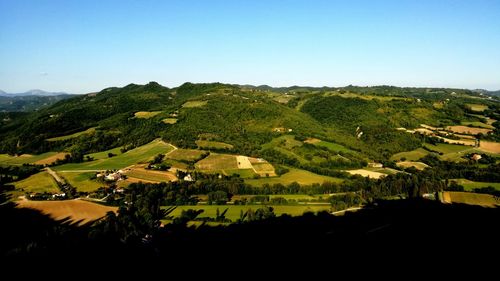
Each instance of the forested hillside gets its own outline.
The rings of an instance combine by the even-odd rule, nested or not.
[[[302,139],[312,137],[339,143],[376,159],[388,159],[392,154],[418,148],[423,140],[418,136],[395,130],[399,127],[415,128],[423,123],[435,126],[453,125],[465,120],[472,122],[479,121],[478,117],[465,115],[472,111],[464,104],[478,102],[479,94],[467,90],[382,87],[361,87],[327,88],[299,87],[279,88],[230,85],[217,83],[205,84],[186,83],[176,88],[163,87],[154,81],[146,85],[131,84],[121,88],[108,88],[99,92],[75,97],[60,101],[51,106],[29,114],[5,116],[0,128],[0,152],[13,154],[38,153],[55,150],[64,151],[96,152],[116,147],[136,147],[159,137],[180,147],[197,147],[196,141],[203,140],[224,142],[232,145],[234,152],[257,156],[261,155],[262,145],[283,134],[290,134]],[[484,101],[493,109],[497,106],[493,101]]]

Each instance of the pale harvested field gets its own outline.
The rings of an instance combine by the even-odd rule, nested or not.
[[[486,152],[496,153],[500,153],[500,143],[494,142],[481,141],[480,144],[480,149]]]
[[[428,167],[429,167],[428,165],[422,162],[404,161],[403,162],[399,162],[395,164],[398,165],[396,166],[405,168],[414,167],[419,170],[423,170]]]
[[[439,130],[443,128],[439,128],[431,126],[424,124],[420,124],[421,127],[424,128],[431,130]]]
[[[188,101],[181,106],[184,108],[188,108],[201,107],[206,105],[207,103],[207,101]]]
[[[151,118],[161,113],[161,111],[151,111],[153,112],[145,111],[138,111],[140,112],[136,112],[134,115],[136,118],[147,119]]]
[[[486,111],[484,110],[488,109],[488,106],[480,104],[467,104],[470,108],[470,109],[474,111],[481,112]]]
[[[414,130],[416,132],[417,132],[427,135],[432,135],[434,132],[432,130],[425,128],[419,128]]]
[[[67,153],[59,153],[57,154],[52,156],[44,159],[39,160],[35,162],[34,163],[34,164],[43,165],[48,165],[54,162],[59,159],[64,159],[66,155],[70,155]]]
[[[267,163],[264,163],[260,164],[253,164],[253,170],[258,174],[261,176],[265,176],[267,175],[271,177],[276,176],[278,176],[277,175],[274,168],[271,164]]]
[[[162,120],[163,123],[168,124],[173,124],[177,123],[177,119],[175,118],[166,118]]]
[[[364,177],[369,177],[374,179],[378,179],[387,175],[382,173],[371,171],[370,171],[363,169],[358,169],[356,170],[344,170],[350,174],[355,175],[360,175]]]
[[[25,199],[17,202],[19,208],[29,208],[38,210],[56,220],[60,220],[68,218],[74,223],[83,224],[99,219],[105,216],[107,212],[111,211],[116,212],[118,208],[116,207],[110,207],[82,200],[74,199],[76,200],[50,201],[32,201]]]
[[[309,138],[305,140],[304,143],[315,144],[321,142],[321,140],[316,138]]]
[[[452,203],[450,192],[444,192],[442,193],[443,197],[443,203]]]
[[[455,133],[466,134],[470,134],[475,135],[480,133],[485,134],[486,134],[492,131],[491,129],[481,128],[476,128],[465,126],[458,125],[456,126],[448,126],[446,129]]]
[[[253,169],[252,164],[247,156],[243,156],[240,155],[236,156],[236,157],[238,168],[239,169]]]
[[[149,170],[144,168],[145,165],[137,165],[127,170],[125,174],[126,174],[128,178],[138,179],[138,181],[149,182],[165,182],[176,181],[177,178],[172,172],[166,171]]]
[[[471,139],[475,140],[473,139],[476,139],[476,137],[468,135],[458,134],[453,134],[456,136],[462,138]]]
[[[217,170],[234,169],[238,169],[238,165],[236,156],[232,155],[218,154],[211,154],[206,158],[200,161],[195,164],[195,167],[200,170]]]
[[[252,164],[267,163],[267,161],[261,158],[258,158],[248,157],[249,160]]]
[[[142,179],[131,177],[129,177],[125,180],[119,181],[118,186],[127,186],[129,182],[130,183],[140,183],[138,182],[147,183],[159,183],[158,181],[154,181]]]

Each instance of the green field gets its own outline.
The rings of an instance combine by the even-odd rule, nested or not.
[[[488,109],[488,106],[487,105],[477,104],[465,104],[473,111],[482,112],[487,109]]]
[[[229,176],[234,174],[238,174],[241,178],[253,178],[255,175],[255,173],[253,169],[224,169],[226,170],[221,170],[221,174],[222,173]]]
[[[96,174],[92,172],[79,173],[77,172],[59,172],[58,174],[63,177],[66,181],[74,187],[76,187],[78,191],[87,192],[91,192],[96,190],[101,187],[106,186],[105,184],[97,182],[96,180],[92,180],[91,178]]]
[[[500,191],[500,183],[488,182],[478,182],[472,181],[465,179],[454,179],[449,181],[454,181],[458,184],[463,186],[466,191],[472,191],[476,188],[488,187],[489,186],[494,187],[495,189]]]
[[[175,168],[183,170],[187,170],[189,167],[188,163],[187,165],[186,163],[171,159],[167,159],[162,162],[164,163],[174,168]]]
[[[419,170],[423,170],[428,167],[429,167],[428,165],[422,162],[408,161],[403,161],[405,162],[400,162],[396,163],[397,166],[401,168],[406,168],[413,167]]]
[[[169,152],[174,148],[170,145],[160,140],[155,140],[147,144],[128,151],[120,155],[112,157],[88,162],[67,164],[55,167],[53,169],[58,171],[73,170],[102,170],[121,169],[137,163],[146,162],[159,154],[165,154]]]
[[[268,163],[258,163],[256,164],[252,164],[253,168],[258,172],[269,172],[274,171],[274,167],[270,164]]]
[[[32,155],[26,154],[19,156],[16,157],[5,154],[0,154],[0,165],[4,164],[5,165],[20,165],[29,163],[33,163],[53,156],[59,153],[57,152],[49,152],[37,155]]]
[[[266,149],[277,148],[278,146],[285,149],[286,150],[291,150],[294,148],[302,146],[304,144],[300,141],[296,140],[294,136],[290,135],[286,135],[275,138],[268,143],[264,144],[261,149]]]
[[[309,163],[309,161],[292,151],[294,148],[299,148],[304,145],[304,143],[295,139],[295,137],[291,135],[286,135],[275,138],[268,143],[262,145],[262,149],[273,149],[290,157],[297,159],[300,163],[305,164]]]
[[[439,152],[444,154],[453,153],[464,152],[462,151],[468,150],[472,148],[471,146],[465,146],[463,145],[451,144],[440,143],[436,145],[429,144],[425,144],[425,147],[431,150]]]
[[[22,189],[22,191],[32,193],[41,193],[45,192],[54,193],[59,193],[60,191],[56,182],[47,172],[44,171],[33,175],[25,179],[13,183],[16,189]]]
[[[173,124],[177,123],[177,119],[175,118],[166,118],[162,120],[163,123],[168,124]]]
[[[95,132],[95,127],[91,128],[90,128],[84,131],[83,131],[68,135],[57,137],[46,139],[48,141],[58,141],[70,139],[78,137],[85,134],[89,134]]]
[[[192,149],[177,149],[169,154],[166,158],[181,161],[196,161],[201,158],[204,153],[206,153],[205,151]]]
[[[121,149],[121,148],[119,147],[115,148],[101,152],[94,153],[86,155],[92,157],[94,160],[105,159],[109,158],[108,155],[110,153],[117,155],[118,155],[122,154]]]
[[[324,141],[320,141],[319,143],[315,143],[315,145],[325,147],[333,151],[345,152],[349,153],[356,154],[357,152],[350,149],[342,145],[335,143]]]
[[[416,161],[429,154],[429,151],[426,150],[422,148],[419,148],[412,151],[405,152],[401,152],[393,155],[390,159],[391,160],[399,160],[403,158],[410,161]]]
[[[203,171],[226,170],[234,170],[238,169],[238,164],[235,155],[219,154],[212,154],[207,157],[203,159],[195,164],[195,168]]]
[[[327,176],[318,175],[308,171],[293,168],[289,168],[289,172],[279,177],[271,177],[269,178],[263,177],[259,179],[251,179],[245,180],[245,182],[254,186],[261,186],[266,183],[271,185],[279,183],[287,185],[293,182],[297,182],[302,185],[309,185],[315,183],[322,183],[328,181],[338,183],[343,182],[343,179],[336,178]]]
[[[190,108],[201,107],[207,104],[207,101],[189,101],[185,103],[181,106],[184,108]]]
[[[133,115],[137,118],[144,119],[148,119],[153,117],[161,113],[161,111],[150,111],[152,112],[146,111],[141,111],[137,112]]]
[[[196,205],[194,206],[180,206],[175,209],[169,216],[177,217],[181,214],[182,210],[186,210],[190,209],[197,210],[203,209],[205,211],[197,217],[207,217],[216,218],[216,211],[218,208],[221,214],[226,208],[227,210],[226,217],[232,221],[236,221],[240,216],[241,211],[245,212],[250,209],[256,210],[256,209],[265,207],[265,205],[223,205],[219,206],[215,205]],[[273,207],[276,215],[288,214],[294,216],[299,216],[306,212],[330,211],[330,204],[326,204],[324,205],[305,205],[301,206],[291,205],[266,205]]]
[[[487,124],[477,121],[472,122],[462,121],[461,124],[464,125],[474,127],[484,128],[489,129],[495,129],[495,127],[491,125]]]
[[[196,142],[199,148],[212,149],[233,149],[233,145],[221,142],[212,141],[198,140]]]
[[[488,207],[492,207],[500,205],[500,200],[491,195],[487,194],[483,194],[466,192],[444,192],[443,198],[447,198],[453,203],[458,203],[474,205],[478,205]]]

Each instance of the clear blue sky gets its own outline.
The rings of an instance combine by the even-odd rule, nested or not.
[[[425,86],[500,89],[500,1],[346,1],[273,1],[257,0],[241,1],[233,0],[125,1],[88,0],[82,1],[0,0],[0,89],[9,92],[20,92],[35,88],[76,93],[95,92],[106,87],[155,81],[167,86],[177,86],[185,82],[220,82],[280,86],[303,85],[321,86],[368,85]]]

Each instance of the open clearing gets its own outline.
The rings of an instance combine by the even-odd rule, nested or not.
[[[482,133],[482,134],[486,134],[492,131],[491,129],[482,128],[478,128],[463,126],[457,125],[459,126],[450,126],[446,127],[446,129],[452,132],[461,134],[465,134],[476,135]]]
[[[440,143],[436,145],[429,144],[425,144],[425,147],[433,151],[436,151],[444,154],[462,152],[466,150],[471,149],[471,147],[462,145]]]
[[[94,128],[90,128],[84,131],[79,132],[68,135],[62,136],[46,139],[46,141],[59,141],[71,139],[76,138],[82,135],[86,134],[90,134],[95,132],[96,127],[92,127]]]
[[[220,170],[224,175],[229,176],[237,174],[238,175],[242,178],[253,178],[255,175],[255,173],[253,169],[226,169],[224,170]]]
[[[204,149],[226,149],[230,150],[233,149],[233,145],[221,142],[212,141],[198,140],[196,142],[199,148]]]
[[[200,161],[195,164],[196,169],[203,171],[212,171],[230,169],[238,169],[237,157],[235,155],[219,154],[211,154],[206,158]]]
[[[144,119],[148,119],[153,117],[161,113],[161,111],[151,111],[153,112],[145,111],[141,111],[137,112],[133,115],[137,118]]]
[[[101,159],[93,161],[80,163],[72,163],[59,166],[52,168],[57,171],[78,170],[96,170],[94,171],[104,170],[121,169],[134,164],[147,162],[155,156],[159,154],[165,154],[173,150],[173,146],[158,139],[147,144],[128,151],[120,155],[109,158]]]
[[[320,141],[321,143],[321,140],[316,138],[309,138],[305,140],[304,143],[315,144],[319,143]]]
[[[500,153],[500,143],[495,142],[481,141],[480,144],[480,150],[482,150],[486,152],[495,153]]]
[[[276,176],[274,167],[271,164],[267,163],[262,163],[260,164],[252,164],[252,166],[255,172],[260,175],[262,176],[266,176],[266,174],[270,176]]]
[[[71,172],[59,172],[59,175],[65,179],[68,183],[75,187],[78,191],[85,192],[91,192],[96,190],[101,187],[106,186],[106,184],[97,182],[96,180],[91,178],[95,176],[95,172],[85,172],[81,173]]]
[[[315,145],[328,148],[329,150],[337,152],[345,152],[355,154],[357,154],[357,152],[350,149],[342,145],[335,143],[324,141],[321,140],[320,142],[314,143]]]
[[[188,101],[181,106],[184,108],[192,108],[205,106],[207,103],[207,101]]]
[[[0,166],[1,164],[10,165],[20,165],[30,163],[34,163],[54,156],[58,154],[58,152],[47,152],[42,154],[36,155],[25,154],[18,156],[12,156],[5,154],[0,154]]]
[[[488,194],[484,194],[465,192],[443,192],[443,201],[446,203],[460,203],[474,205],[478,205],[488,207],[494,207],[500,205],[500,199]]]
[[[299,147],[303,145],[303,142],[296,140],[294,136],[292,135],[286,135],[275,138],[268,143],[264,144],[261,148],[266,149],[278,148],[279,145],[281,147],[279,148],[284,148],[284,150],[291,150],[296,147]]]
[[[238,169],[253,169],[252,164],[247,156],[237,155],[239,156],[236,156],[237,163],[238,167]]]
[[[151,170],[145,169],[143,165],[138,165],[126,170],[125,173],[129,178],[134,178],[139,180],[145,180],[149,182],[165,182],[176,181],[177,177],[171,172],[167,171],[163,171]]]
[[[320,184],[327,181],[337,183],[343,182],[343,179],[326,176],[315,174],[311,172],[303,170],[287,167],[291,171],[278,177],[263,177],[259,179],[249,179],[245,180],[245,182],[254,186],[261,186],[264,184],[271,184],[269,185],[278,184],[282,184],[287,185],[291,183],[296,182],[302,185],[310,185],[314,183],[318,183]]]
[[[423,170],[428,167],[429,167],[428,165],[422,162],[404,161],[402,162],[400,162],[396,163],[397,166],[403,168],[415,167],[415,168],[419,170]]]
[[[74,223],[78,223],[80,225],[99,219],[105,216],[107,212],[111,211],[116,212],[118,208],[105,206],[78,199],[73,200],[51,201],[32,201],[24,199],[16,202],[20,208],[29,208],[38,210],[56,220],[62,220],[68,218]]]
[[[473,191],[476,188],[481,188],[490,186],[500,191],[500,183],[488,182],[477,182],[465,179],[452,179],[454,180],[450,180],[450,182],[453,181],[457,183],[458,184],[463,186],[465,190],[469,191]]]
[[[166,156],[166,158],[180,161],[184,161],[193,162],[198,160],[207,152],[202,150],[188,149],[176,149],[178,150],[173,151]]]
[[[105,151],[94,153],[86,155],[94,159],[94,160],[105,159],[109,158],[108,154],[111,153],[117,156],[118,155],[122,154],[120,146],[116,148],[110,149]]]
[[[419,148],[412,151],[405,152],[401,152],[393,155],[390,159],[391,160],[400,160],[403,158],[407,159],[405,160],[415,161],[419,160],[423,157],[429,154],[429,151],[426,150],[422,148]]]
[[[345,170],[345,172],[347,172],[352,175],[359,175],[365,177],[369,177],[373,179],[378,179],[387,175],[388,174],[362,169],[357,169],[355,170]]]
[[[177,123],[177,120],[179,119],[173,118],[166,118],[162,120],[163,123],[168,124],[173,124]]]
[[[461,125],[476,127],[490,129],[495,129],[493,128],[495,127],[490,124],[489,123],[487,124],[477,121],[471,122],[464,121],[460,123],[463,124]]]
[[[46,192],[51,193],[59,193],[60,191],[56,182],[51,175],[44,171],[33,175],[29,177],[20,181],[14,182],[13,185],[20,191],[31,193],[42,193]]]
[[[475,142],[474,140],[466,139],[455,140],[446,138],[439,136],[436,137],[440,139],[441,139],[446,143],[450,144],[463,145],[470,146],[474,146]]]
[[[288,214],[292,216],[299,216],[306,212],[311,212],[330,211],[330,206],[328,203],[324,205],[263,205],[223,205],[219,206],[215,205],[210,205],[180,206],[175,209],[169,216],[178,217],[183,210],[193,209],[194,210],[199,210],[201,209],[205,211],[199,215],[198,218],[207,217],[216,218],[216,210],[218,209],[221,214],[224,210],[229,209],[225,215],[227,218],[234,222],[239,219],[241,211],[244,213],[250,209],[255,210],[269,206],[273,207],[276,215]]]
[[[43,165],[47,165],[51,164],[56,161],[65,159],[66,155],[69,155],[69,153],[65,153],[61,152],[49,157],[34,162],[34,164]]]
[[[472,111],[481,112],[482,112],[487,109],[488,109],[488,106],[480,104],[466,104]]]

